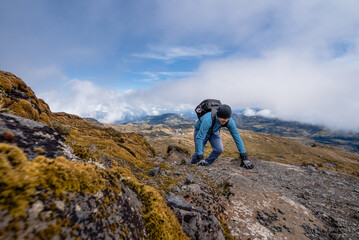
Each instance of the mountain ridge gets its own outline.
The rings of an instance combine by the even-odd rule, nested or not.
[[[239,129],[272,134],[310,145],[317,143],[325,144],[341,148],[348,151],[359,153],[359,133],[354,133],[343,131],[333,131],[323,126],[306,123],[302,123],[297,121],[287,121],[276,118],[272,118],[261,116],[247,116],[242,112],[240,113],[236,112],[231,116]],[[198,118],[194,115],[187,114],[187,115],[175,113],[166,113],[161,115],[151,116],[144,116],[138,119],[131,121],[126,121],[119,124],[122,125],[129,123],[155,125],[162,124],[174,127],[187,127],[195,122]],[[171,120],[168,119],[170,115]]]

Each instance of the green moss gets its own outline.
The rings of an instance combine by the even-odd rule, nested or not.
[[[22,117],[38,121],[40,120],[39,113],[34,109],[29,101],[23,99],[19,99],[18,102],[14,103],[11,107],[11,111],[12,110],[18,115]]]
[[[44,149],[42,148],[35,148],[34,151],[35,152],[39,154],[43,154],[44,153]]]
[[[80,158],[84,160],[88,160],[90,159],[94,160],[97,159],[97,158],[93,152],[92,149],[86,147],[81,145],[76,144],[72,144],[71,146],[74,151],[74,154]]]
[[[1,75],[0,76],[0,89],[4,91],[5,92],[10,92],[12,88],[12,84],[11,83],[5,76]]]
[[[50,159],[41,156],[36,158],[33,162],[38,165],[38,167],[42,176],[39,180],[42,187],[45,188],[50,189],[57,194],[63,194],[67,191],[75,192],[92,193],[108,188],[106,185],[106,177],[112,178],[110,175],[114,173],[106,173],[102,170],[95,166],[90,164],[76,162],[72,162],[62,157],[59,157],[54,160]],[[121,190],[118,184],[114,187],[111,187],[112,190],[117,192]],[[111,184],[115,184],[112,181]]]
[[[129,186],[132,190],[136,192],[138,196],[142,203],[143,217],[145,224],[146,229],[149,235],[149,239],[189,239],[182,230],[182,229],[177,219],[174,214],[169,208],[164,201],[162,197],[157,190],[152,187],[145,185],[134,178],[129,177],[124,178],[125,184]]]
[[[69,128],[65,126],[65,125],[58,121],[51,121],[51,123],[53,127],[60,135],[64,136],[68,136],[70,133],[70,132]]]
[[[105,171],[93,165],[79,162],[72,162],[62,157],[54,159],[49,159],[42,156],[36,158],[32,161],[28,161],[22,150],[17,147],[7,144],[0,143],[0,185],[2,190],[0,193],[0,202],[1,208],[9,210],[11,215],[18,216],[20,215],[25,216],[26,214],[25,210],[28,206],[37,185],[45,189],[50,189],[57,196],[61,196],[67,191],[89,193],[95,193],[101,190],[108,190],[115,193],[120,193],[121,189],[119,182],[115,180],[120,178],[119,173],[112,171]]]
[[[30,119],[41,122],[50,126],[51,126],[51,122],[52,114],[49,107],[43,100],[37,99],[34,93],[21,79],[10,73],[0,71],[0,92],[1,96],[0,101],[0,112],[10,112],[17,115]],[[13,90],[20,92],[27,98],[25,99],[13,99],[11,96]]]
[[[30,162],[28,162],[26,157],[22,151],[18,148],[11,145],[0,143],[0,184],[1,188],[0,197],[0,204],[3,209],[7,209],[13,216],[25,215],[25,209],[28,205],[29,201],[31,201],[31,196],[35,190],[36,184],[34,177],[37,173],[37,169],[33,168]]]

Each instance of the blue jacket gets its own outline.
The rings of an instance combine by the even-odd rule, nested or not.
[[[211,112],[208,112],[200,118],[200,121],[195,122],[195,131],[198,131],[195,141],[196,141],[196,152],[199,156],[203,154],[203,142],[207,134],[211,134],[211,133],[210,129],[212,125],[212,121]],[[236,126],[232,118],[230,118],[226,127],[227,127],[233,138],[240,153],[245,153],[246,151],[242,140],[239,134]],[[217,115],[216,118],[216,122],[213,128],[213,133],[218,131],[220,130],[222,126],[218,120]]]

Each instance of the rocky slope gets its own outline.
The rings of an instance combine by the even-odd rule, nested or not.
[[[150,177],[147,171],[155,166],[146,159],[155,155],[154,149],[146,142],[145,138],[133,133],[121,133],[114,130],[93,125],[76,116],[63,113],[53,113],[44,101],[37,98],[31,89],[20,79],[10,73],[0,71],[0,158],[0,235],[2,239],[73,239],[77,238],[110,239],[186,239],[179,222],[158,191],[150,185],[143,182]]]
[[[238,154],[232,139],[227,131],[221,132],[225,150],[221,158],[209,167],[187,166],[194,148],[192,134],[193,128],[181,128],[162,125],[143,125],[139,126],[127,124],[113,126],[114,128],[129,132],[136,131],[143,135],[156,150],[165,154],[152,160],[157,164],[164,163],[170,165],[169,169],[158,169],[154,182],[164,195],[169,191],[183,198],[175,198],[179,209],[175,211],[186,233],[192,231],[185,228],[189,226],[196,226],[203,220],[196,216],[197,212],[184,212],[190,202],[193,208],[200,208],[209,212],[221,222],[224,235],[228,239],[358,239],[358,206],[359,188],[358,173],[359,155],[336,148],[324,145],[310,146],[272,135],[239,130],[247,150],[256,166],[255,170],[246,170],[240,167],[237,158]],[[208,145],[205,155],[212,151]]]
[[[239,160],[230,157],[217,159],[212,166],[204,167],[193,166],[187,165],[191,156],[178,147],[170,146],[168,154],[151,160],[157,163],[165,162],[171,169],[160,169],[151,181],[159,187],[164,185],[169,178],[171,183],[163,191],[170,190],[171,193],[167,193],[167,201],[178,217],[185,231],[193,239],[212,239],[208,236],[201,238],[192,230],[201,227],[201,222],[216,216],[223,229],[222,233],[228,239],[358,239],[359,233],[359,204],[357,200],[359,196],[359,180],[351,176],[329,170],[318,169],[311,165],[303,166],[292,165],[263,161],[252,157],[251,161],[257,166],[252,170],[241,169]],[[213,239],[223,239],[216,230],[217,222],[213,221],[206,224],[211,226]],[[199,210],[209,215],[198,216]]]

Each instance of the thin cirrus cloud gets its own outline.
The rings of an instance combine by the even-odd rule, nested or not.
[[[168,79],[172,79],[188,77],[194,74],[192,73],[194,72],[142,72],[137,74],[144,76],[135,81],[149,83],[154,83],[161,80]]]
[[[190,47],[179,46],[177,47],[150,47],[149,51],[144,53],[136,53],[132,54],[133,57],[149,59],[164,60],[166,61],[187,58],[199,58],[211,56],[218,56],[225,53],[216,47],[198,47],[200,48]]]

